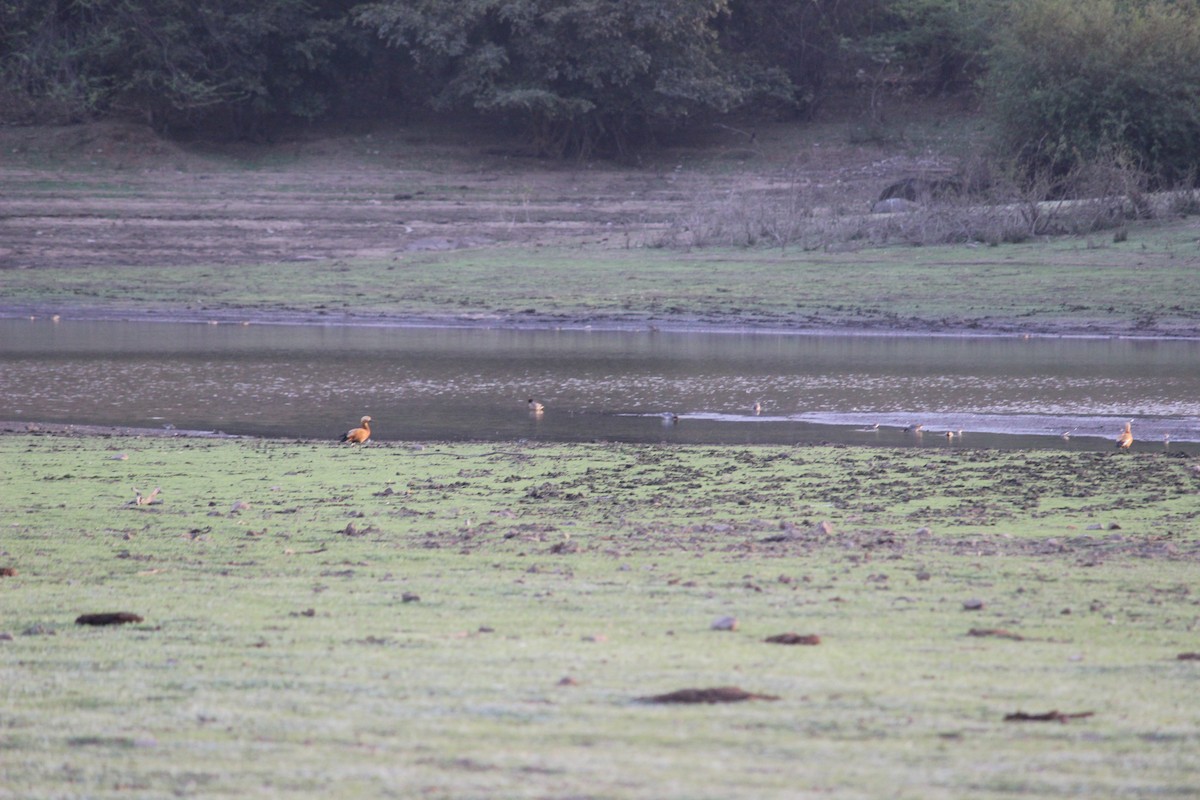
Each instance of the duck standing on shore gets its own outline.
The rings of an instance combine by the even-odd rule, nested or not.
[[[341,442],[348,442],[352,444],[363,444],[369,439],[371,434],[370,428],[371,416],[363,416],[360,420],[360,427],[354,428],[346,432],[341,438]]]
[[[1117,436],[1117,444],[1120,449],[1125,450],[1130,448],[1134,440],[1131,430],[1132,420],[1125,423],[1124,430]]]

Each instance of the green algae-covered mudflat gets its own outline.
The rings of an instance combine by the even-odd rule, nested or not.
[[[1083,335],[1200,336],[1200,283],[1194,280],[1197,261],[1195,224],[1185,219],[1139,229],[1127,242],[1098,244],[1092,237],[1063,237],[1005,246],[885,247],[842,253],[710,249],[694,250],[536,247],[499,247],[340,261],[182,265],[139,264],[15,270],[7,274],[0,313],[10,316],[62,314],[66,319],[105,317],[172,320],[352,322],[371,324],[479,324],[520,326],[673,327],[708,329],[821,330],[825,329],[959,333],[1030,333]]]
[[[1193,460],[1168,454],[977,450],[930,452],[878,448],[427,443],[338,447],[332,443],[19,433],[0,435],[0,568],[0,698],[0,796],[705,798],[824,797],[1020,798],[1188,796],[1200,782],[1200,707],[1189,701],[1200,674],[1198,612],[1195,590],[1200,550],[1200,476]],[[779,698],[723,704],[653,704],[642,697],[718,685]],[[76,626],[78,615],[129,611],[143,620],[119,626]],[[788,646],[763,641],[786,632],[819,636],[819,644]],[[1051,721],[1005,721],[1008,714],[1050,715]],[[735,630],[713,630],[721,617],[736,618]]]

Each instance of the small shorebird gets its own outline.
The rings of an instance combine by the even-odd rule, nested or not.
[[[1062,432],[1059,437],[1065,441],[1069,441],[1071,437],[1071,434],[1075,432],[1078,428],[1073,428],[1069,430]]]
[[[544,412],[545,408],[543,404],[530,397],[527,402],[529,411],[534,414],[540,414]]]
[[[916,423],[908,426],[903,430],[907,433],[920,434],[923,430],[924,426],[920,423]]]
[[[1120,449],[1125,450],[1129,449],[1133,442],[1133,436],[1131,431],[1132,419],[1126,423],[1123,431],[1117,436],[1117,444]]]
[[[762,405],[760,401],[756,401],[753,405],[752,409],[755,415],[760,415],[762,411]]]
[[[363,444],[369,439],[371,434],[370,428],[371,416],[363,416],[360,420],[360,427],[354,428],[346,432],[341,439],[341,442],[348,442],[352,444]]]

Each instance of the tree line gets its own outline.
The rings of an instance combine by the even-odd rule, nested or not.
[[[0,123],[63,122],[137,114],[163,132],[203,125],[236,137],[256,137],[291,121],[374,114],[417,106],[451,113],[465,110],[524,128],[537,151],[550,156],[617,154],[646,145],[698,116],[740,112],[802,117],[816,115],[828,100],[854,87],[866,92],[974,92],[997,116],[1006,146],[1028,164],[1060,170],[1107,148],[1175,181],[1189,176],[1200,152],[1200,6],[1195,0],[375,0],[10,0],[0,5]]]

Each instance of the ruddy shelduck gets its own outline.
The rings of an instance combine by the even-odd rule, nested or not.
[[[342,442],[348,442],[352,444],[363,444],[369,439],[371,434],[370,428],[371,416],[363,416],[360,421],[361,427],[354,428],[346,432],[341,439]]]
[[[1134,439],[1131,431],[1132,419],[1126,423],[1123,431],[1117,436],[1117,444],[1120,449],[1125,450],[1130,448]]]

